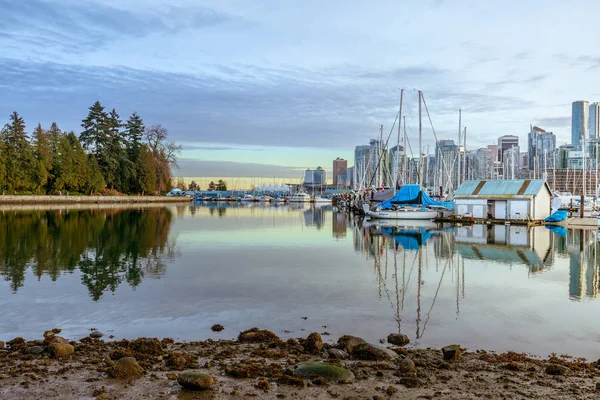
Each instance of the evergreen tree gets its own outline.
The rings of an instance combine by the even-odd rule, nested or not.
[[[50,136],[49,132],[43,130],[40,124],[38,124],[33,133],[33,150],[34,156],[37,162],[37,167],[35,179],[35,183],[38,187],[37,192],[45,193],[50,185],[52,164],[52,152]]]
[[[7,189],[10,191],[18,191],[20,192],[33,190],[35,186],[35,176],[36,164],[26,131],[24,121],[17,112],[13,112],[10,117],[10,123],[4,129],[4,137],[6,149],[6,175]]]
[[[57,135],[58,141],[56,144],[57,150],[53,159],[52,173],[54,177],[54,181],[53,188],[55,192],[64,191],[68,190],[73,187],[76,179],[73,172],[74,170],[74,160],[75,156],[74,151],[66,134],[62,133]]]
[[[156,180],[157,176],[153,159],[150,151],[146,145],[140,146],[138,161],[136,169],[139,182],[140,188],[143,193],[149,194],[153,194],[156,190]]]
[[[86,192],[90,194],[100,191],[105,188],[105,182],[96,159],[92,154],[88,158],[88,170],[86,186]]]
[[[145,129],[143,121],[135,111],[129,118],[126,124],[123,133],[126,145],[127,156],[128,160],[132,163],[129,175],[129,179],[127,191],[131,193],[137,193],[141,191],[147,191],[141,187],[142,185],[140,181],[141,177],[137,176],[140,172],[139,166],[140,148],[141,150],[143,136]]]
[[[216,190],[222,191],[226,191],[227,190],[227,186],[226,182],[225,182],[221,179],[217,182],[216,186]]]
[[[80,134],[79,139],[84,149],[92,152],[98,157],[106,146],[110,128],[108,122],[108,116],[100,102],[96,101],[89,109],[88,116],[83,120],[81,125],[84,129]]]
[[[216,190],[216,186],[214,182],[212,181],[211,181],[208,186],[208,190],[211,191],[212,191]]]

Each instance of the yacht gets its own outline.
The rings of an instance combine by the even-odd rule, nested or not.
[[[327,198],[319,196],[315,196],[313,202],[318,203],[331,203],[332,201],[332,199]]]
[[[293,203],[307,203],[311,201],[311,196],[306,193],[295,193],[295,194],[291,196],[288,200],[288,202]]]
[[[372,218],[381,219],[389,219],[412,220],[430,220],[436,218],[438,214],[438,210],[433,210],[421,207],[405,206],[401,207],[398,207],[392,210],[372,210],[366,211],[366,214]]]
[[[242,197],[241,201],[246,202],[252,202],[257,201],[255,197],[256,196],[254,196],[250,194],[247,194]]]

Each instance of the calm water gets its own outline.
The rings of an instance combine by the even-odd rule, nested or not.
[[[38,338],[44,330],[60,326],[67,337],[76,338],[86,335],[92,327],[119,338],[145,336],[172,337],[188,340],[211,337],[232,338],[240,331],[253,326],[268,328],[285,337],[304,336],[313,331],[330,333],[329,341],[346,332],[374,342],[400,329],[419,347],[440,346],[455,342],[470,348],[522,351],[544,356],[554,351],[592,358],[600,358],[600,282],[597,232],[497,226],[449,229],[425,223],[413,228],[361,223],[327,207],[242,205],[238,203],[158,208],[127,208],[0,211],[0,273],[4,279],[0,288],[0,341],[19,336]],[[217,335],[209,330],[215,322],[227,328]]]

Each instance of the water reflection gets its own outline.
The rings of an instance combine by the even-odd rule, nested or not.
[[[132,287],[138,286],[145,276],[159,277],[165,273],[165,259],[173,256],[173,245],[168,239],[172,216],[169,210],[162,208],[151,208],[140,210],[76,210],[8,212],[0,213],[0,273],[15,292],[24,285],[26,272],[30,267],[38,279],[47,274],[54,282],[61,274],[72,272],[77,268],[81,271],[81,279],[94,300],[98,300],[106,290],[114,292],[121,282],[126,282]]]
[[[449,303],[453,302],[456,319],[460,317],[462,301],[468,293],[469,271],[487,266],[497,265],[505,268],[526,267],[529,277],[551,270],[559,257],[569,257],[569,299],[576,301],[597,298],[600,286],[600,261],[597,254],[600,245],[596,230],[573,230],[539,227],[492,225],[475,225],[466,227],[448,228],[428,222],[390,221],[366,221],[362,223],[355,223],[353,231],[355,251],[362,253],[371,261],[377,284],[377,298],[389,301],[399,332],[407,319],[403,316],[408,310],[410,326],[414,322],[417,345],[422,338],[431,320],[436,303],[442,301],[444,313],[448,312]],[[501,303],[490,306],[502,308]],[[414,309],[404,310],[407,304]],[[449,295],[450,285],[453,294]]]

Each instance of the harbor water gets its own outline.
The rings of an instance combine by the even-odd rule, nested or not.
[[[206,203],[147,207],[130,206],[36,209],[6,208],[0,211],[0,310],[0,340],[39,338],[46,329],[61,327],[65,337],[76,339],[86,336],[93,327],[115,338],[170,337],[185,340],[237,337],[238,332],[254,326],[270,329],[283,338],[304,336],[317,331],[329,342],[344,334],[358,335],[374,343],[394,332],[405,332],[416,347],[439,347],[456,342],[469,349],[512,350],[545,357],[553,352],[600,359],[600,279],[597,231],[539,227],[505,226],[444,227],[430,222],[363,221],[336,210],[331,205],[232,203]],[[209,330],[214,323],[226,326],[219,334]]]

